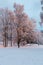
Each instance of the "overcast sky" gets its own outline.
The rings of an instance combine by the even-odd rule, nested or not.
[[[40,18],[41,6],[40,1],[42,0],[0,0],[0,8],[4,8],[8,7],[9,8],[12,10],[13,10],[13,6],[14,2],[21,4],[23,4],[25,9],[25,11],[29,16],[29,17],[34,19],[38,22],[36,23],[40,22]],[[38,27],[37,25],[38,29],[40,29],[40,27],[37,23]]]

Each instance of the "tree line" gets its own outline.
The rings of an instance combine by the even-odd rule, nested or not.
[[[14,6],[14,11],[11,11],[11,10],[7,8],[3,9],[0,9],[0,19],[3,23],[3,29],[2,33],[3,39],[3,46],[6,47],[8,46],[8,40],[10,40],[11,42],[11,47],[12,45],[12,41],[13,43],[13,44],[17,43],[19,49],[20,45],[24,45],[30,43],[30,44],[33,43],[38,43],[39,39],[38,41],[38,35],[41,33],[36,32],[36,21],[34,19],[30,19],[28,15],[27,15],[25,11],[24,13],[24,5],[14,3],[14,4],[13,8]]]

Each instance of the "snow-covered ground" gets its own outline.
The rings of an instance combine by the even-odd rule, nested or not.
[[[0,65],[43,65],[43,49],[41,48],[0,48]]]
[[[43,48],[43,45],[33,44],[28,44],[22,47],[21,45],[22,48]]]
[[[27,44],[23,46],[20,46],[20,48],[43,48],[43,45],[33,44]],[[6,48],[4,47],[3,46],[3,42],[0,42],[0,48]],[[14,44],[12,47],[14,48],[18,48],[17,44]],[[7,49],[8,48],[11,48],[11,46],[9,42]]]
[[[10,47],[6,47],[6,48],[1,45],[0,46],[0,65],[43,65],[43,45],[31,44],[27,44],[29,45],[26,45],[22,47],[22,46],[19,48],[17,48],[17,46]]]

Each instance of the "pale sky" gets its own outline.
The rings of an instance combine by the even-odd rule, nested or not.
[[[35,19],[37,22],[37,28],[40,29],[41,29],[41,28],[38,23],[39,21],[40,23],[40,15],[41,9],[41,5],[40,1],[42,0],[0,0],[0,8],[4,8],[8,7],[9,9],[13,10],[13,5],[15,1],[18,5],[19,2],[19,4],[23,4],[24,6],[25,11],[28,15],[29,17]]]

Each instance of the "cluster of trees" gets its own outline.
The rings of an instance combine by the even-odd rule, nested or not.
[[[3,44],[5,47],[8,46],[8,40],[10,40],[11,42],[11,47],[12,45],[12,41],[14,45],[16,40],[18,47],[20,47],[20,45],[24,45],[28,43],[38,43],[38,38],[37,40],[38,36],[37,33],[35,29],[36,29],[36,24],[35,20],[31,20],[28,16],[24,11],[24,6],[19,4],[14,3],[14,11],[13,12],[7,8],[5,9],[0,9],[0,14],[1,12],[0,18],[3,23],[3,30],[2,34],[3,38]]]

